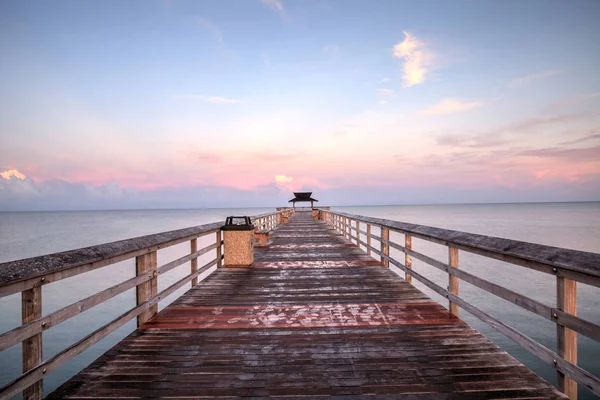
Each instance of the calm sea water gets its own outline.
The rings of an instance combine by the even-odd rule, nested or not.
[[[354,207],[334,207],[341,211],[439,227],[600,253],[600,202],[588,203],[568,203]],[[0,262],[35,256],[222,220],[229,215],[253,215],[274,210],[270,208],[243,209],[38,212],[0,213]],[[555,279],[542,273],[460,252],[460,268],[551,305],[556,303]],[[135,304],[135,290],[131,290],[44,332],[44,359],[50,357],[126,311]],[[43,313],[47,314],[133,276],[135,272],[134,262],[130,260],[43,287]],[[460,295],[473,304],[497,317],[551,349],[556,350],[556,325],[461,281]],[[131,321],[45,379],[44,388],[47,394],[106,351],[135,328],[135,322]],[[555,370],[488,326],[461,310],[461,317],[504,349],[550,382],[555,383]],[[600,290],[579,283],[578,290],[579,315],[600,325]],[[600,377],[600,345],[579,335],[579,365]],[[0,333],[20,325],[20,296],[14,295],[0,299]],[[0,386],[20,374],[21,349],[18,345],[0,353]],[[413,238],[413,248],[443,261],[447,260],[447,248]],[[413,259],[414,268],[442,286],[447,286],[447,274]],[[184,243],[159,252],[159,266],[189,252],[189,244]],[[190,267],[184,265],[158,279],[160,291],[188,273]],[[446,306],[446,300],[414,280],[415,286]],[[185,287],[160,304],[160,309],[186,291]],[[214,237],[203,239],[201,245],[212,243]],[[207,253],[199,263],[208,262],[212,257]],[[391,255],[403,261],[403,256],[393,250]],[[594,398],[591,394],[581,391],[581,398]],[[391,239],[402,240],[402,236],[391,233]]]

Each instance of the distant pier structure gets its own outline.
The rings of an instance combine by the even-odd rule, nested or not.
[[[311,204],[311,208],[314,208],[314,202],[318,202],[319,201],[313,198],[312,197],[312,192],[294,192],[294,198],[288,201],[288,202],[293,204],[293,208],[295,208],[297,202],[310,202]]]

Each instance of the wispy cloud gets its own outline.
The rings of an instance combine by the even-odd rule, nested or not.
[[[330,55],[335,55],[339,54],[339,46],[335,45],[327,45],[323,47],[323,52]]]
[[[544,71],[528,75],[511,80],[508,84],[508,87],[514,88],[528,84],[534,81],[547,78],[561,73],[561,70],[547,70]]]
[[[553,147],[527,150],[520,153],[519,155],[545,158],[562,159],[569,159],[573,161],[579,161],[586,160],[597,161],[600,154],[600,146],[584,148],[564,149],[566,148],[558,147]]]
[[[172,97],[176,100],[195,100],[207,102],[215,104],[240,104],[245,103],[245,100],[240,100],[236,99],[217,96],[212,96],[192,94],[179,94]]]
[[[391,81],[392,80],[388,77],[385,77],[381,79],[379,83],[386,83]]]
[[[223,37],[220,29],[214,24],[210,21],[206,19],[201,17],[196,18],[199,24],[208,32],[215,37],[215,38],[219,43],[223,43]]]
[[[413,35],[407,32],[404,32],[405,38],[403,41],[395,45],[393,49],[393,57],[404,59],[403,72],[403,86],[408,87],[425,82],[430,60],[430,56],[426,49],[425,43],[419,40]]]
[[[428,108],[420,112],[421,115],[430,115],[445,114],[468,111],[479,107],[483,105],[483,103],[478,101],[468,102],[463,102],[457,99],[448,98],[443,100],[439,103]]]
[[[283,13],[285,10],[283,4],[280,0],[261,0],[261,3],[270,7],[276,10],[281,13]]]
[[[520,142],[524,138],[530,138],[534,135],[546,134],[548,131],[548,127],[573,123],[592,122],[600,114],[588,113],[566,113],[560,114],[542,115],[521,120],[514,123],[489,130],[474,133],[462,134],[451,134],[439,136],[435,138],[436,142],[440,145],[453,147],[488,148]],[[576,144],[596,140],[598,132],[597,128],[586,132],[580,138],[560,143],[561,146]]]

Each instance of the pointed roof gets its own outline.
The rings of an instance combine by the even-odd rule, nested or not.
[[[289,202],[318,202],[318,200],[312,198],[312,192],[294,192],[294,198],[288,201]]]

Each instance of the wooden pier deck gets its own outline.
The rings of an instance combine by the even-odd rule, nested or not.
[[[89,399],[100,398],[232,398],[239,397],[300,398],[330,396],[337,398],[438,399],[561,398],[565,396],[469,326],[323,223],[314,221],[310,213],[298,212],[288,223],[280,225],[272,232],[269,246],[256,249],[255,262],[251,268],[220,268],[50,395],[49,398]]]

